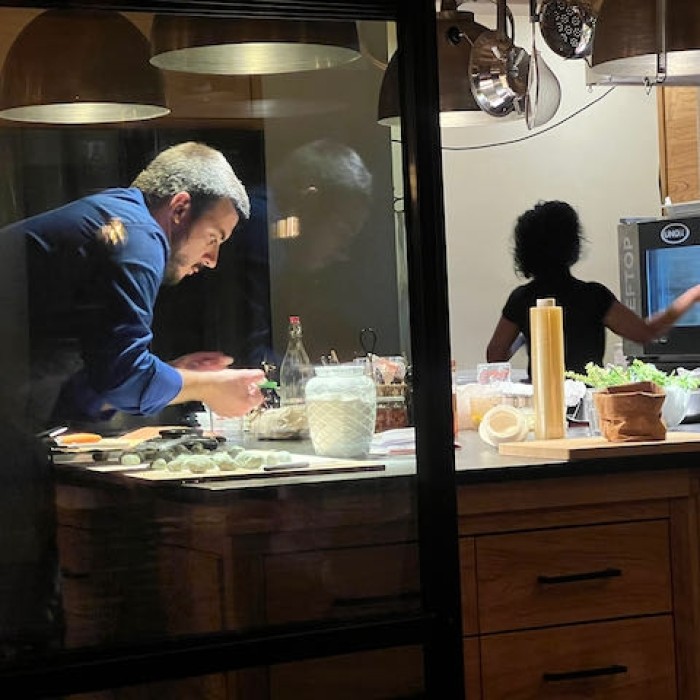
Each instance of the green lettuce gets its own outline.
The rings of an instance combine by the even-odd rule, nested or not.
[[[578,380],[593,388],[601,388],[642,381],[651,381],[662,387],[671,386],[677,386],[690,390],[697,389],[700,385],[700,378],[689,374],[678,375],[675,369],[671,373],[667,373],[652,364],[644,362],[635,358],[627,367],[608,364],[604,368],[591,362],[587,363],[585,367],[585,374],[567,371],[565,376],[570,379]]]

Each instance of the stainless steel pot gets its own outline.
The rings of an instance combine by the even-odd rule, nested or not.
[[[470,82],[473,96],[481,109],[493,116],[500,117],[506,116],[515,110],[522,114],[524,107],[524,99],[527,91],[529,64],[530,57],[525,50],[514,45],[512,37],[508,36],[506,29],[506,16],[510,16],[511,28],[513,24],[512,19],[504,0],[498,0],[497,23],[496,31],[486,30],[474,41],[470,55],[469,66]]]

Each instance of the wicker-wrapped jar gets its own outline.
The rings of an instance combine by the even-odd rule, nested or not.
[[[307,416],[311,440],[316,454],[326,456],[340,458],[354,458],[368,455],[376,419],[376,387],[371,378],[364,373],[364,368],[360,365],[327,365],[314,368],[317,375],[308,381],[305,392]]]

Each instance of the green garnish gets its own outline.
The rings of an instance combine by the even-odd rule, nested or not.
[[[586,374],[582,374],[571,371],[565,373],[566,378],[580,381],[593,388],[601,388],[642,381],[651,381],[662,387],[667,386],[677,386],[689,390],[697,389],[700,385],[700,377],[688,375],[678,375],[674,369],[671,373],[667,373],[652,364],[647,363],[635,358],[628,367],[623,367],[609,364],[603,367],[590,362],[585,365]]]

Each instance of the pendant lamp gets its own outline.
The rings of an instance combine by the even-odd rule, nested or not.
[[[165,72],[166,95],[174,118],[195,119],[243,119],[248,120],[286,118],[310,116],[339,111],[347,106],[341,99],[309,89],[305,82],[308,75],[267,76],[251,75],[240,76],[200,75],[177,72]],[[275,81],[285,81],[287,85],[284,93],[269,84]]]
[[[700,85],[700,0],[604,0],[595,27],[592,57],[592,73],[605,77],[598,82],[628,84],[632,83],[643,84],[661,83],[667,85]]]
[[[155,15],[151,30],[152,64],[164,70],[204,74],[232,75],[285,73],[330,68],[352,61],[360,57],[359,44],[355,23],[346,21],[250,20],[170,15]]]
[[[63,124],[85,124],[134,121],[154,118],[168,114],[161,75],[149,62],[150,51],[148,41],[138,28],[118,12],[60,9],[53,9],[38,15],[19,33],[9,50],[0,75],[0,118],[23,122]]]
[[[488,28],[475,22],[473,12],[459,12],[453,0],[443,0],[441,10],[437,15],[437,42],[440,102],[440,127],[470,126],[492,124],[496,121],[480,108],[472,94],[469,71],[469,62],[472,43]],[[398,49],[392,57],[385,72],[380,91],[378,110],[378,123],[387,126],[396,126],[400,125],[399,110],[399,83],[398,76],[400,52]]]

